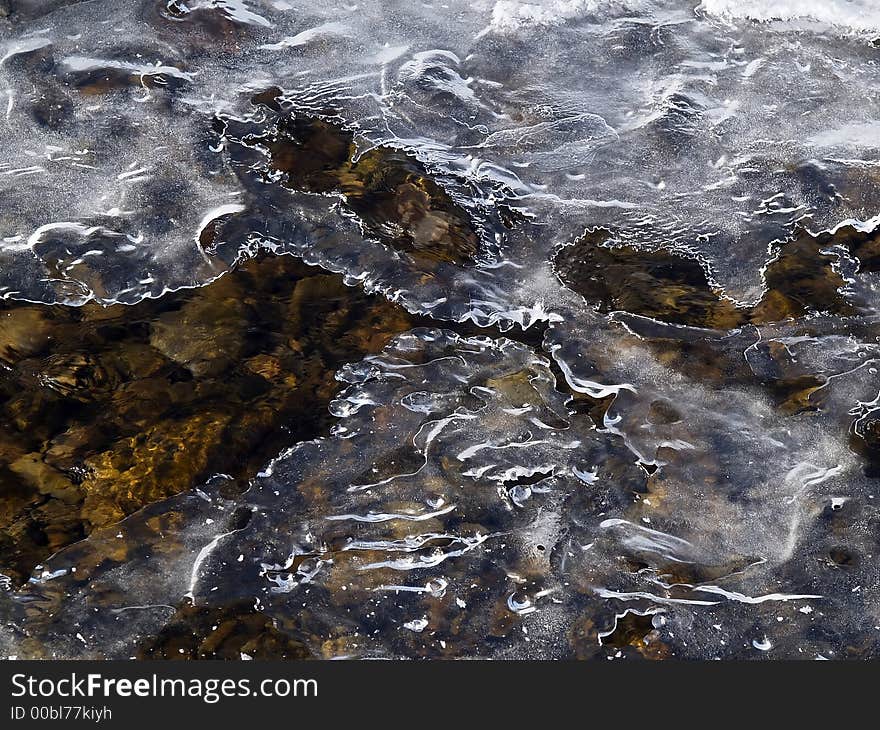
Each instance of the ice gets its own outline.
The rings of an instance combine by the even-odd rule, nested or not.
[[[860,559],[845,576],[804,557],[822,546],[827,515],[848,510],[849,549],[859,556],[877,509],[867,503],[859,464],[831,423],[847,414],[834,406],[816,415],[782,416],[767,406],[756,387],[701,388],[665,373],[635,367],[646,353],[608,353],[636,384],[637,392],[620,391],[602,429],[574,413],[572,399],[560,393],[548,359],[523,344],[422,329],[401,335],[380,354],[346,368],[340,376],[348,384],[334,406],[344,416],[331,437],[301,444],[278,457],[242,498],[231,502],[211,491],[171,498],[52,557],[27,588],[5,598],[4,611],[17,627],[3,651],[61,656],[130,656],[180,606],[210,607],[216,600],[257,605],[320,654],[325,646],[362,636],[348,656],[565,656],[578,646],[560,642],[559,624],[603,616],[603,605],[635,603],[648,613],[664,606],[663,647],[679,656],[737,655],[758,620],[777,646],[796,641],[797,628],[771,623],[782,602],[799,609],[807,599],[834,612],[823,619],[831,629],[861,638],[863,604],[836,587],[841,580],[875,581],[873,561]],[[826,386],[845,403],[877,394],[866,368],[853,368]],[[418,636],[373,630],[388,623],[402,625],[423,614],[431,618]],[[526,623],[532,642],[523,647],[501,620],[506,610]],[[101,560],[110,542],[142,548],[123,562]],[[687,418],[655,416],[657,398],[668,398]],[[633,462],[634,457],[660,465],[651,477]],[[724,622],[728,648],[716,643],[714,624]],[[69,637],[70,626],[87,638],[88,651]],[[833,639],[809,639],[820,650],[834,650]],[[472,642],[488,633],[498,639],[487,645]]]
[[[654,657],[876,656],[878,414],[878,50],[880,15],[873,1],[582,0],[298,5],[268,0],[18,3],[0,26],[0,202],[0,297],[50,304],[126,303],[208,283],[259,251],[298,256],[431,321],[341,370],[333,433],[285,449],[238,498],[206,487],[154,505],[54,555],[28,585],[3,590],[1,652],[21,656],[133,656],[170,621],[244,604],[315,656],[596,657],[624,648]],[[586,256],[596,248],[622,253],[591,278]]]
[[[876,32],[880,27],[880,9],[870,0],[780,0],[773,2],[765,0],[703,0],[700,8],[710,14],[730,19],[746,19],[764,22],[778,20],[787,21],[803,19],[821,22],[824,26],[836,26],[840,30]]]
[[[492,223],[495,253],[455,279],[477,277],[449,307],[448,317],[467,318],[465,300],[481,301],[474,318],[522,321],[525,303],[514,285],[501,297],[482,278],[499,260],[530,269],[541,265],[553,248],[593,226],[607,226],[619,241],[643,247],[677,246],[700,254],[713,280],[737,301],[752,302],[761,294],[760,267],[800,224],[817,233],[847,220],[866,221],[874,217],[876,147],[873,50],[862,32],[870,29],[877,12],[866,3],[698,3],[681,0],[455,3],[446,6],[363,4],[356,11],[331,4],[295,12],[285,3],[239,2],[120,2],[100,11],[95,3],[25,4],[5,21],[1,74],[5,102],[4,207],[16,214],[3,223],[3,293],[40,301],[133,300],[210,280],[260,240],[201,250],[196,238],[209,211],[236,206],[259,209],[261,201],[243,189],[212,119],[217,115],[248,116],[248,93],[271,85],[285,89],[294,113],[317,114],[329,108],[356,133],[362,148],[386,144],[415,154],[459,202],[471,209],[504,200],[531,218],[528,248],[517,247],[517,232]],[[413,311],[436,299],[430,291],[413,293],[399,268],[380,258],[350,273],[398,296]],[[332,205],[304,207],[292,199],[284,212],[301,225],[308,218],[356,243],[358,235]],[[852,29],[852,35],[802,34],[792,19],[813,17]],[[322,234],[305,227],[299,249],[319,245]],[[270,243],[281,250],[292,247],[289,233]],[[96,274],[85,255],[100,256],[102,275]],[[778,17],[773,27],[753,22]],[[345,260],[327,262],[346,271]]]

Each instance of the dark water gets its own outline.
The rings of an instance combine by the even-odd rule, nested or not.
[[[19,657],[264,658],[412,657],[571,658],[871,658],[880,654],[880,379],[880,273],[877,11],[869,2],[810,3],[795,11],[758,0],[568,0],[300,6],[284,0],[0,1],[0,342],[0,652]]]

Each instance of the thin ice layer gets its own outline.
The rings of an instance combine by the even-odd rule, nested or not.
[[[360,4],[356,9],[324,5],[298,9],[282,1],[21,4],[3,23],[2,83],[6,109],[1,290],[6,295],[45,301],[133,300],[210,280],[255,246],[311,248],[332,231],[356,248],[376,234],[360,231],[329,200],[310,205],[292,198],[285,213],[296,225],[276,239],[212,239],[213,222],[243,212],[265,213],[263,194],[238,182],[216,131],[215,115],[248,115],[252,93],[276,86],[286,91],[295,113],[329,113],[356,132],[361,150],[382,144],[411,153],[466,208],[506,201],[534,222],[530,228],[495,226],[490,235],[495,254],[449,272],[455,284],[438,316],[483,321],[546,319],[560,293],[540,281],[493,290],[495,270],[541,272],[555,246],[601,224],[620,242],[647,249],[673,245],[699,255],[714,282],[736,301],[755,302],[762,293],[761,267],[799,224],[819,232],[846,220],[870,221],[876,215],[875,50],[870,44],[873,10],[847,2],[833,13],[810,6],[793,13],[778,4],[645,0],[533,3],[504,1],[431,5]],[[397,297],[412,311],[426,311],[440,297],[412,289],[420,268],[380,248],[354,264],[337,250],[326,263]],[[800,18],[814,18],[811,30],[804,33]],[[284,183],[269,178],[265,191]],[[755,20],[780,18],[770,27]]]
[[[871,357],[831,379],[826,411],[783,417],[769,408],[756,387],[698,388],[671,375],[638,368],[642,379],[619,393],[602,429],[577,412],[576,402],[558,392],[547,360],[514,341],[464,338],[439,330],[416,330],[400,336],[382,352],[344,370],[340,378],[349,385],[332,406],[341,419],[331,437],[299,445],[273,461],[239,502],[223,500],[213,486],[155,505],[48,560],[27,587],[4,598],[6,620],[13,619],[5,652],[25,656],[131,656],[187,601],[197,606],[251,605],[319,656],[594,656],[617,650],[608,639],[626,608],[661,617],[640,639],[648,655],[684,657],[751,656],[766,642],[781,656],[836,653],[845,644],[874,652],[870,593],[854,595],[848,587],[876,582],[870,526],[878,516],[870,483],[860,475],[861,465],[833,429],[844,404],[876,396]],[[644,362],[643,346],[624,337],[617,349],[621,362]],[[845,359],[852,346],[832,339],[828,345]],[[635,465],[634,456],[657,467],[653,472]],[[811,634],[808,624],[815,620],[824,633]]]

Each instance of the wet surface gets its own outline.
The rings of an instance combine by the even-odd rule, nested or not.
[[[29,2],[0,2],[0,114],[4,114],[0,199],[0,654],[20,657],[183,658],[875,658],[880,652],[880,380],[880,264],[876,85],[880,15],[870,2],[805,3],[800,11],[757,0],[608,0],[298,7],[282,1]]]

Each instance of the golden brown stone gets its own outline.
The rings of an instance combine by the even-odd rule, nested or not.
[[[206,287],[179,292],[132,306],[37,307],[13,303],[0,304],[0,359],[9,366],[0,372],[0,416],[9,427],[0,437],[0,548],[0,570],[22,581],[34,564],[100,526],[111,524],[145,505],[191,487],[217,473],[231,474],[230,490],[239,490],[266,461],[291,443],[320,434],[332,421],[326,405],[340,387],[334,376],[337,367],[381,348],[391,336],[412,326],[413,318],[393,304],[344,285],[340,278],[285,256],[250,261]]]

